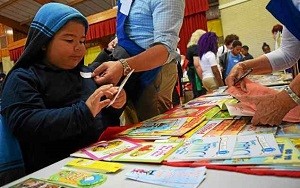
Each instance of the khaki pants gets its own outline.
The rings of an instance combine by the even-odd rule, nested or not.
[[[207,93],[211,93],[214,91],[212,90],[218,89],[218,85],[214,77],[207,77],[209,78],[204,78],[202,81],[202,83],[204,87],[207,91]]]
[[[173,107],[172,102],[172,96],[173,90],[177,80],[178,75],[175,61],[163,66],[161,70],[158,74],[154,81],[145,88],[140,96],[135,103],[135,106],[130,100],[127,106],[124,111],[121,118],[121,124],[126,125],[136,123],[150,118],[163,113]]]

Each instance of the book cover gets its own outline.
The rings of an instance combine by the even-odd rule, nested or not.
[[[132,137],[141,136],[181,136],[195,127],[201,123],[205,118],[201,116],[199,117],[194,117],[196,118],[188,117],[182,118],[164,119],[154,122],[149,122],[137,125],[120,133],[120,135],[125,135],[129,137],[134,136]]]
[[[119,138],[117,139],[116,139],[108,141],[101,141],[94,144],[86,148],[82,149],[82,151],[92,159],[97,160],[102,160],[106,158],[109,158],[115,155],[119,154],[123,152],[129,151],[141,145],[138,143],[133,142],[133,141],[120,138]]]
[[[222,111],[220,111],[211,118],[212,119],[234,119],[235,117],[236,116],[231,116],[228,111],[220,110]]]
[[[112,161],[118,161],[139,162],[160,163],[168,156],[172,153],[179,147],[182,145],[182,142],[143,142],[141,146],[133,150],[119,155],[113,158]]]
[[[207,117],[205,118],[209,120],[213,118],[217,113],[221,111],[221,109],[219,107],[215,106],[213,107],[204,113],[204,116]]]
[[[124,165],[119,163],[111,162],[98,161],[94,160],[79,158],[75,158],[67,163],[65,166],[74,168],[86,170],[94,172],[105,173],[114,173],[120,170],[124,167]]]
[[[248,119],[242,118],[240,119],[233,120],[235,121],[221,134],[224,135],[237,135],[246,125],[249,121]]]
[[[223,121],[219,123],[219,124],[206,134],[205,133],[205,137],[209,137],[220,136],[227,130],[227,128],[233,124],[235,120],[221,120]]]
[[[21,182],[16,184],[16,185],[11,186],[11,188],[69,188],[69,186],[62,185],[56,184],[55,183],[40,179],[33,178],[29,178]]]
[[[283,123],[285,124],[281,124],[278,129],[276,135],[276,137],[283,137],[296,138],[300,138],[300,123]]]
[[[105,182],[107,178],[104,174],[96,173],[85,172],[81,171],[66,170],[62,170],[50,176],[48,180],[49,180],[52,182],[68,185],[68,186],[83,187],[88,188],[97,186]]]
[[[194,139],[192,138],[185,141],[183,145],[167,158],[167,162],[188,161],[193,161],[219,159],[228,159],[232,156],[236,142],[236,136],[223,136],[221,137],[206,137]]]
[[[246,124],[242,130],[237,134],[240,135],[246,135],[263,134],[274,134],[275,136],[277,129],[277,127],[275,126],[271,127],[273,126],[255,126],[251,124]]]
[[[273,134],[257,134],[253,135],[242,135],[244,136],[238,135],[237,138],[237,142],[234,148],[234,152],[232,156],[232,158],[242,158],[259,157],[272,156],[276,156],[281,155],[281,151],[280,150]]]
[[[194,133],[191,137],[191,138],[196,139],[201,138],[213,129],[220,124],[223,120],[209,120],[211,121],[207,121],[207,123],[203,126],[198,129]]]
[[[287,138],[276,138],[277,143],[282,155],[277,156],[263,157],[242,158],[238,158],[225,160],[218,164],[227,165],[265,165],[274,164],[278,165],[283,164],[285,165],[290,164],[290,165],[295,164],[300,164],[300,153],[295,147],[293,143]]]
[[[167,115],[163,117],[166,118],[174,118],[191,117],[197,117],[201,116],[210,109],[213,107],[211,106],[199,106],[191,108],[185,108],[184,106],[181,108],[176,108],[172,110],[165,113]]]
[[[175,167],[163,166],[157,169],[145,168],[136,168],[132,170],[126,174],[126,178],[138,181],[165,186],[169,187],[178,188],[191,188],[198,187],[201,182],[205,179],[206,169],[205,167],[187,168],[189,167]]]

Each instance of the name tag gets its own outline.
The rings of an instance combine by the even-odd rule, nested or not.
[[[128,16],[132,2],[132,0],[122,0],[120,1],[121,3],[120,12],[125,15]]]

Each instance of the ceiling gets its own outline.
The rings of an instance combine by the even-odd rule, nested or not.
[[[30,24],[34,16],[40,7],[44,4],[51,2],[57,2],[61,3],[66,4],[75,8],[80,11],[83,15],[88,16],[110,9],[116,5],[116,0],[53,0],[0,0],[0,23],[10,27],[19,31],[23,33],[27,34],[29,28],[29,24]]]

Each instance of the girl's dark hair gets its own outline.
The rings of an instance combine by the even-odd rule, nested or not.
[[[198,54],[200,58],[201,59],[203,55],[209,51],[211,51],[215,54],[217,53],[218,45],[217,47],[218,42],[218,38],[216,34],[213,32],[208,32],[204,34],[200,37],[200,38],[198,42],[198,50],[199,48]]]
[[[227,35],[225,38],[224,43],[225,45],[229,45],[235,40],[239,40],[239,37],[238,36],[234,34],[229,34],[231,35]]]
[[[270,47],[265,41],[262,46],[262,49],[266,48],[264,47],[269,47],[270,49]]]
[[[274,25],[272,29],[272,33],[274,33],[280,31],[282,34],[283,26],[279,24],[275,24],[277,25]]]

